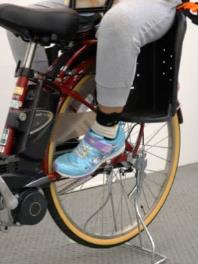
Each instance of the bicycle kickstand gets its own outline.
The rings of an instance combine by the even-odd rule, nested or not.
[[[130,195],[130,198],[134,197],[134,206],[136,214],[138,229],[139,246],[137,245],[132,244],[129,242],[125,243],[125,247],[126,246],[133,250],[146,255],[151,256],[151,264],[157,264],[164,263],[167,259],[167,257],[157,252],[156,253],[156,248],[154,240],[148,228],[144,222],[144,221],[140,212],[140,208],[139,204],[140,196],[142,191],[142,187],[145,176],[146,178],[145,169],[147,165],[146,155],[144,151],[144,149],[142,149],[137,158],[135,161],[134,166],[136,170],[136,183]],[[151,250],[143,246],[142,231],[145,231],[147,237],[151,246]]]

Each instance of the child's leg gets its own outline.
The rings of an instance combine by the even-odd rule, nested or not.
[[[125,105],[130,89],[133,84],[134,77],[136,70],[136,63],[138,55],[142,46],[159,38],[164,34],[165,34],[172,24],[175,14],[175,9],[176,3],[180,3],[180,0],[133,0],[123,0],[107,12],[102,21],[99,29],[97,33],[98,40],[97,61],[96,76],[98,103],[107,107],[122,107]]]
[[[104,124],[109,124],[115,115],[110,115],[113,113],[120,113],[125,105],[130,91],[130,87],[133,85],[133,81],[136,70],[136,63],[138,55],[142,46],[159,38],[171,27],[175,14],[175,7],[181,0],[126,0],[121,0],[120,2],[107,12],[102,21],[99,29],[97,33],[98,39],[97,62],[96,74],[97,92],[97,96],[100,112],[97,116],[97,120],[92,128],[95,132],[103,134],[104,136],[111,135],[115,136],[117,128],[113,122],[111,127],[106,128]]]
[[[119,115],[126,103],[129,92],[132,85],[136,69],[136,61],[141,47],[146,44],[159,38],[167,32],[173,22],[175,14],[175,0],[122,0],[108,11],[104,17],[97,33],[98,39],[96,81],[97,85],[97,97],[99,104],[99,109],[97,114],[96,121],[90,130],[74,151],[61,156],[54,162],[55,170],[61,175],[67,177],[81,177],[86,176],[94,172],[103,162],[116,156],[123,151],[125,143],[125,136],[122,127],[118,125]]]

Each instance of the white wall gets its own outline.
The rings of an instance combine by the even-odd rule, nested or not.
[[[184,123],[182,126],[182,140],[181,159],[181,163],[190,163],[198,161],[198,64],[197,66],[198,58],[198,53],[196,52],[197,48],[198,38],[198,26],[193,25],[189,20],[188,24],[188,28],[184,43],[183,56],[182,55],[180,74],[180,83],[181,87],[180,89],[179,96],[183,112],[184,118]]]
[[[197,45],[198,41],[198,28],[190,22],[188,24],[188,28],[184,44],[183,54],[181,63],[180,78],[180,99],[184,116],[184,123],[182,126],[182,144],[180,164],[186,164],[196,162],[198,162],[198,93],[198,65],[197,67],[198,59]],[[15,66],[8,44],[6,37],[5,31],[0,28],[0,103],[0,112],[1,116],[0,121],[0,131],[3,128],[7,114],[9,106],[9,100],[11,96],[15,83],[13,79],[13,74]],[[8,2],[11,3],[23,4],[23,5],[32,3],[37,1],[17,0],[0,0],[0,3]]]

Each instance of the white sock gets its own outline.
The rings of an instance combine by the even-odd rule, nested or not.
[[[115,125],[110,127],[99,124],[97,121],[95,121],[91,128],[94,132],[98,134],[108,138],[110,139],[114,139],[116,137],[118,126],[118,124]]]

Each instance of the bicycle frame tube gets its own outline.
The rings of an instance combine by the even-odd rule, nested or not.
[[[28,87],[28,83],[29,79],[27,75],[22,75],[18,77],[18,78],[14,92],[12,98],[10,109],[10,111],[14,111],[16,112],[20,109],[22,108],[24,102]],[[0,153],[4,154],[5,155],[9,155],[11,154],[14,137],[14,129],[6,125],[5,127],[0,145]],[[23,67],[26,69],[30,69],[31,67],[35,52],[37,44],[31,41],[28,45],[23,63]]]
[[[24,76],[20,76],[17,81],[15,90],[13,94],[11,104],[10,111],[17,112],[23,105],[24,100],[27,92],[28,84],[28,77]],[[5,155],[10,155],[12,151],[12,147],[15,133],[14,129],[6,125],[3,132],[2,139],[5,142],[1,142],[0,145],[0,153],[4,154]]]
[[[67,96],[71,96],[78,100],[83,104],[84,104],[91,109],[96,110],[91,104],[87,102],[77,93],[72,91],[72,90],[81,78],[86,74],[88,66],[95,63],[94,58],[89,58],[83,63],[79,65],[75,68],[75,74],[69,78],[66,82],[63,81],[67,71],[78,58],[92,46],[97,44],[97,40],[89,40],[84,42],[83,41],[83,46],[78,50],[73,55],[67,62],[64,68],[60,73],[58,77],[61,81],[61,82],[54,81],[55,86],[60,90],[63,95]],[[20,110],[23,106],[24,101],[28,90],[28,86],[29,78],[27,72],[23,73],[22,71],[16,83],[16,87],[12,98],[10,110],[12,112],[16,112]],[[9,155],[12,153],[12,149],[15,133],[15,129],[12,128],[6,125],[3,134],[2,139],[0,143],[0,153],[5,155]],[[33,43],[29,43],[23,63],[22,67],[27,71],[31,69],[31,67],[36,48],[36,43],[31,42]]]
[[[60,73],[54,83],[57,88],[62,94],[66,96],[70,96],[77,100],[88,107],[89,108],[94,111],[96,110],[95,107],[81,97],[77,92],[73,91],[73,89],[75,86],[79,81],[85,74],[89,74],[88,69],[91,65],[95,65],[95,57],[89,57],[84,61],[81,62],[83,63],[79,63],[75,68],[72,68],[72,66],[79,58],[82,55],[91,47],[96,45],[98,41],[94,40],[88,40],[83,42],[83,46],[74,53],[72,57],[68,60],[62,71],[60,71]],[[70,68],[72,73],[71,73],[69,77],[64,82],[64,78],[67,76],[67,72]]]
[[[97,40],[93,39],[94,40],[87,40],[83,42],[83,46],[78,50],[74,53],[74,54],[67,62],[65,66],[64,66],[62,71],[60,71],[59,78],[63,79],[65,77],[66,73],[66,72],[79,57],[84,53],[91,47],[96,45],[97,44]],[[83,72],[80,72],[80,74],[83,74]]]

